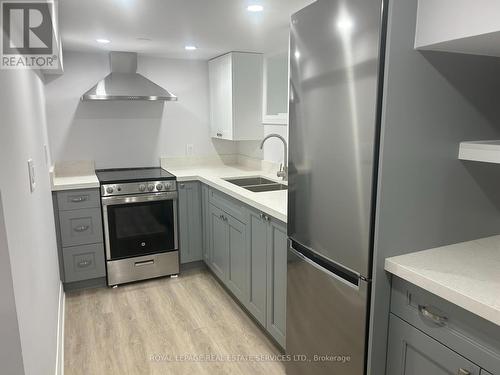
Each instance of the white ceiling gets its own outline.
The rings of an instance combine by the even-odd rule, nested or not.
[[[59,20],[64,50],[92,51],[107,50],[134,51],[141,53],[176,58],[207,59],[229,51],[250,51],[267,53],[278,50],[286,50],[288,43],[288,25],[290,15],[314,0],[129,0],[59,0]],[[265,11],[257,13],[247,12],[246,7],[251,3],[263,4]],[[198,46],[197,51],[185,51],[184,46],[190,44]],[[97,38],[109,39],[111,43],[104,45],[95,42]],[[137,38],[146,38],[151,40],[141,40]]]

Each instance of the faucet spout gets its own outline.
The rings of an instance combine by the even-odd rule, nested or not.
[[[276,138],[280,139],[283,143],[284,148],[284,152],[283,163],[281,167],[280,165],[280,169],[277,173],[277,176],[282,178],[283,180],[287,180],[288,178],[288,170],[287,163],[288,159],[287,144],[286,140],[280,135],[275,133],[267,135],[263,140],[262,140],[260,145],[260,149],[263,149],[264,144],[268,139],[272,138]]]

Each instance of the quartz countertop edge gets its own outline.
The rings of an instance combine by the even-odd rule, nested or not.
[[[99,188],[100,186],[99,180],[95,174],[91,174],[70,176],[58,176],[54,175],[53,167],[50,171],[51,179],[51,191],[75,190],[80,189]]]
[[[275,174],[240,166],[234,166],[230,165],[226,166],[205,167],[195,167],[171,168],[161,165],[164,169],[175,175],[179,183],[193,181],[199,181],[240,201],[284,223],[287,223],[287,191],[259,192],[257,193],[249,191],[224,180],[226,178],[235,178],[255,176],[262,176],[270,179],[274,181],[282,183]]]
[[[385,259],[385,270],[472,313],[500,326],[500,235],[479,239],[407,254]]]

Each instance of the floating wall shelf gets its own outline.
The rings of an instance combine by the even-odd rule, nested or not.
[[[459,150],[459,159],[462,160],[476,161],[492,163],[496,163],[500,164],[500,140],[494,140],[492,141],[479,141],[461,142]]]

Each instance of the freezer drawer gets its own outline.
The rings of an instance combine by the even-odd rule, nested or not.
[[[319,375],[324,374],[363,375],[365,366],[366,326],[369,283],[359,278],[355,283],[347,281],[321,266],[289,246],[287,264],[287,289],[286,344],[287,354],[292,355],[291,360],[286,363],[286,375]]]

